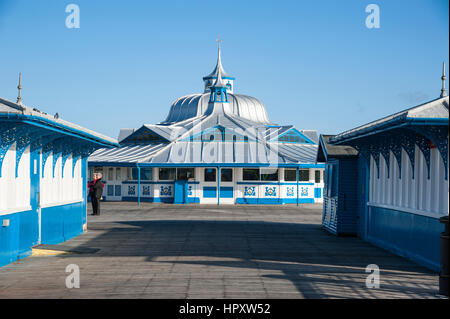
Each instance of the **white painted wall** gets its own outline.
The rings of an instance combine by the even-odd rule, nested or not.
[[[30,202],[30,148],[28,147],[23,154],[19,163],[18,178],[15,177],[16,143],[14,143],[7,152],[3,162],[0,180],[0,214],[6,214],[16,212],[25,211],[31,209]]]
[[[399,171],[397,162],[391,151],[390,156],[390,177],[388,178],[386,162],[380,153],[380,175],[377,179],[377,171],[375,162],[371,156],[370,165],[370,187],[369,200],[370,204],[380,205],[385,207],[409,212],[438,218],[448,214],[448,181],[445,181],[445,166],[437,148],[431,149],[430,178],[428,180],[426,161],[420,149],[416,146],[415,153],[415,178],[412,180],[412,168],[409,158],[404,150],[402,152],[402,178],[399,180]]]
[[[72,176],[72,156],[69,157],[66,162],[64,168],[64,178],[62,174],[62,158],[60,155],[56,163],[54,177],[53,174],[53,154],[51,154],[46,161],[44,169],[44,175],[41,179],[40,190],[41,194],[40,207],[46,207],[60,205],[82,201],[82,192],[83,190],[81,168],[81,159],[77,159],[73,177]]]

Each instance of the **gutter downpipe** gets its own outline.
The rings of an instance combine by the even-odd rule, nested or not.
[[[220,166],[217,166],[217,181],[218,181],[217,192],[218,202],[217,204],[219,207],[220,203],[220,176],[221,178],[220,171]]]
[[[140,173],[140,168],[138,164],[137,163],[138,173],[138,206],[140,206],[140,176],[141,178]]]
[[[296,174],[297,191],[297,206],[299,206],[299,167],[297,167]]]

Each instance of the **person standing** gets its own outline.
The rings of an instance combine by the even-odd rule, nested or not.
[[[89,186],[90,189],[89,194],[90,194],[93,211],[93,215],[100,215],[100,200],[102,196],[103,190],[102,175],[101,173],[97,173],[95,174],[94,175],[94,180]]]

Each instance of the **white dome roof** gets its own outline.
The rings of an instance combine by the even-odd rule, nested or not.
[[[228,93],[228,103],[223,103],[225,113],[258,123],[266,124],[270,123],[264,104],[256,98],[245,95]],[[204,115],[207,115],[208,105],[210,93],[205,93],[201,94],[194,94],[181,97],[174,101],[172,105],[168,116],[164,123],[170,123],[183,121],[192,118]]]

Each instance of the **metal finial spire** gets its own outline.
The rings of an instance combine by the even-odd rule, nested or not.
[[[18,87],[18,92],[17,103],[20,104],[22,103],[21,90],[22,89],[21,82],[21,71],[19,74],[19,83],[17,89]]]
[[[442,97],[446,97],[447,95],[447,93],[445,87],[446,76],[445,75],[445,60],[443,63],[442,78],[441,76],[442,83],[441,96],[440,94],[441,99]]]
[[[218,68],[217,77],[216,81],[214,82],[213,87],[226,87],[226,85],[224,81],[223,80],[222,68]]]
[[[222,41],[220,38],[220,33],[219,36],[217,40],[215,41],[218,42],[219,49],[220,49],[220,45]]]
[[[222,40],[220,39],[220,35],[219,33],[219,37],[216,41],[218,44],[218,56],[217,67],[222,67],[221,62],[221,44]]]

